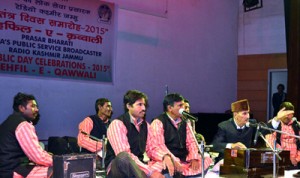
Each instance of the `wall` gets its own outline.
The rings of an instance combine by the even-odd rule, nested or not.
[[[263,6],[262,8],[247,12],[244,12],[243,6],[242,4],[243,0],[239,0],[240,3],[239,10],[238,50],[238,55],[259,54],[286,53],[285,25],[284,12],[284,5],[282,0],[273,0],[271,1],[267,0],[263,0]]]
[[[286,58],[286,54],[261,54],[259,55],[244,55],[238,57],[238,77],[237,81],[238,85],[237,91],[238,95],[238,99],[243,99],[245,98],[249,100],[251,111],[254,117],[259,121],[265,122],[268,118],[267,119],[268,93],[268,69],[281,69],[287,67]]]
[[[238,45],[237,92],[237,98],[242,99],[246,98],[249,99],[251,111],[256,119],[260,121],[267,121],[268,96],[268,72],[269,69],[287,69],[286,54],[285,27],[283,0],[272,0],[274,1],[263,0],[263,7],[249,12],[244,12],[242,4],[243,0],[240,0],[239,16]]]
[[[76,136],[78,123],[86,116],[94,113],[94,103],[97,97],[107,97],[112,101],[115,117],[123,113],[122,97],[125,92],[130,89],[137,89],[146,93],[149,97],[150,106],[147,116],[149,120],[162,112],[162,101],[164,96],[165,84],[169,86],[170,92],[179,92],[191,101],[191,112],[223,112],[229,108],[231,102],[236,100],[237,74],[237,43],[238,5],[235,1],[205,0],[185,0],[173,1],[169,0],[167,16],[166,18],[120,9],[117,32],[116,51],[116,56],[114,68],[114,83],[110,84],[76,81],[15,76],[0,75],[0,123],[12,112],[12,99],[15,94],[20,91],[34,94],[37,98],[42,118],[36,128],[40,139],[46,139],[50,136]]]

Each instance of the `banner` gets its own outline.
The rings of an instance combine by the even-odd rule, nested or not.
[[[97,0],[9,0],[0,2],[0,73],[33,76],[93,81],[102,82],[112,82],[114,42],[115,30],[115,7],[113,3],[104,2]]]

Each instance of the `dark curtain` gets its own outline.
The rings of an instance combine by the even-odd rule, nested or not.
[[[285,0],[284,2],[285,16],[286,34],[287,54],[287,58],[288,80],[288,85],[287,98],[295,107],[295,118],[296,116],[299,120],[300,118],[300,86],[299,88],[300,82],[300,74],[299,70],[300,66],[300,0]]]

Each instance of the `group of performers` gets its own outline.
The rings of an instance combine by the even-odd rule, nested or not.
[[[146,94],[137,90],[130,90],[125,93],[123,100],[124,112],[121,116],[111,119],[113,110],[112,103],[106,98],[100,98],[96,100],[95,105],[96,114],[88,116],[79,124],[77,141],[83,153],[96,153],[102,151],[105,146],[106,156],[98,159],[104,159],[106,173],[106,177],[112,178],[121,177],[149,177],[153,178],[174,177],[199,177],[207,172],[210,165],[214,164],[210,156],[199,154],[200,150],[197,142],[205,140],[202,135],[195,132],[194,123],[181,114],[182,107],[189,113],[189,102],[177,93],[167,94],[163,100],[163,112],[149,122],[146,121],[146,113],[148,106],[148,98]],[[13,112],[0,126],[0,178],[18,178],[25,177],[32,178],[51,177],[53,173],[53,159],[51,154],[46,151],[40,146],[33,122],[39,118],[39,111],[35,96],[25,93],[17,93],[13,102]],[[218,130],[212,142],[212,150],[219,153],[217,161],[222,160],[225,148],[236,149],[246,149],[253,146],[253,138],[256,132],[256,127],[248,127],[248,123],[257,124],[256,119],[250,119],[250,108],[248,100],[244,99],[231,103],[232,118],[218,124]],[[299,168],[300,156],[300,141],[291,135],[300,135],[298,121],[294,117],[294,106],[289,102],[283,102],[280,107],[280,112],[265,125],[273,129],[277,129],[291,134],[280,134],[276,132],[262,132],[271,143],[276,140],[277,148],[290,151],[290,159],[293,167]],[[99,140],[104,137],[108,139],[106,143]]]

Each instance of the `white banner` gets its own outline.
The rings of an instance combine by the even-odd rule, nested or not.
[[[0,2],[0,73],[34,76],[48,77],[105,82],[112,82],[114,42],[115,30],[115,7],[113,3],[104,2],[96,0],[10,0]]]

